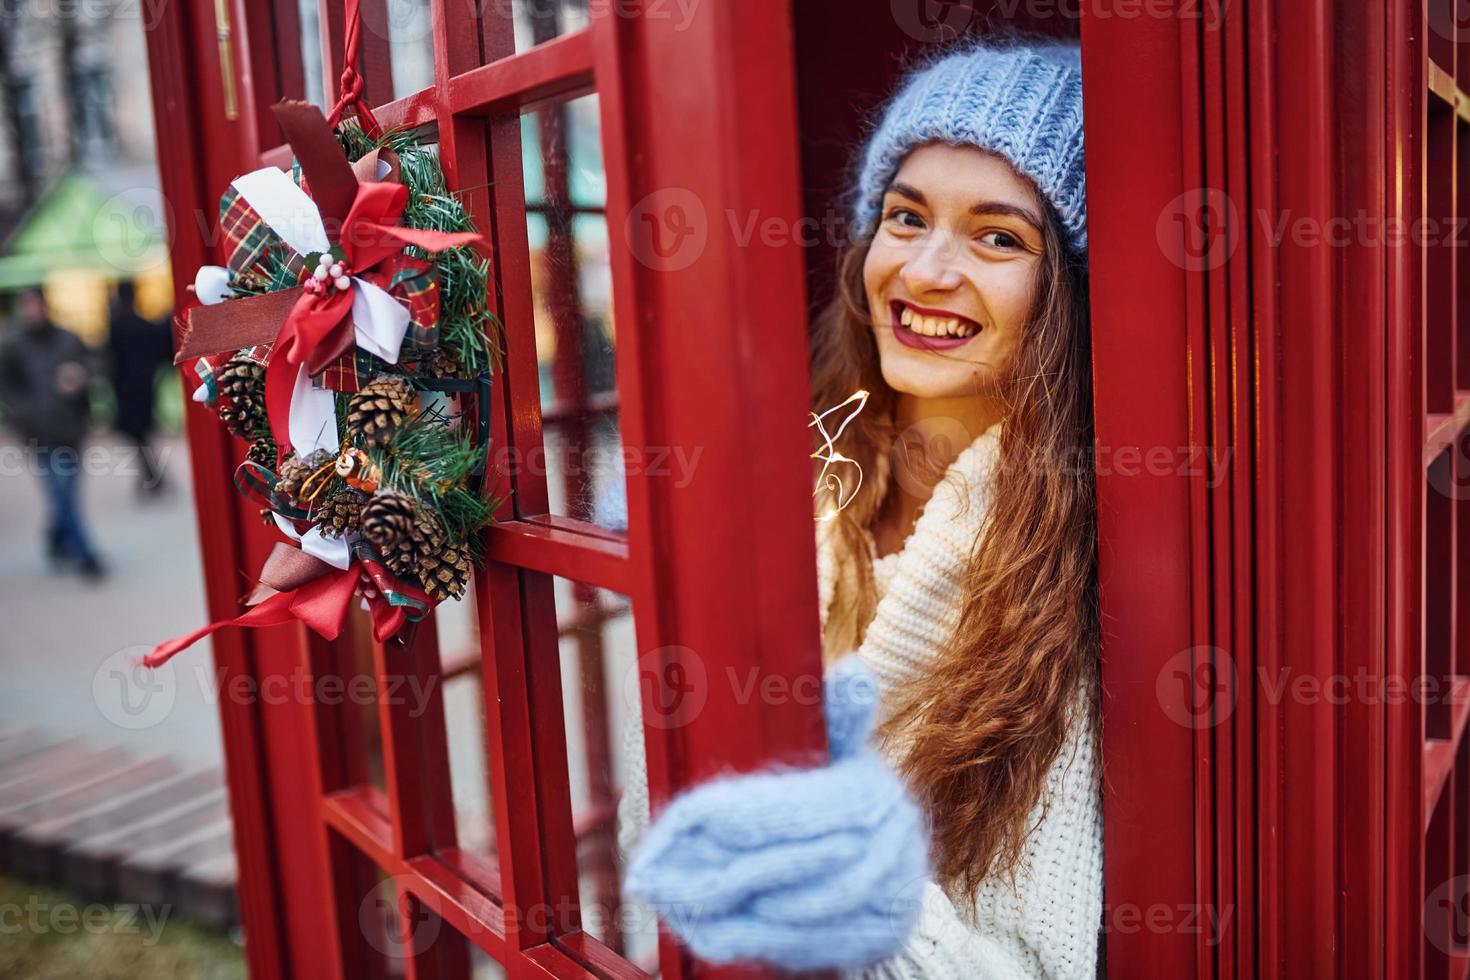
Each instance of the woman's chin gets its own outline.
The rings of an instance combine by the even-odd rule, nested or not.
[[[964,357],[968,347],[958,349],[945,355],[914,349],[900,344],[892,337],[879,337],[878,344],[881,373],[886,384],[894,391],[919,398],[953,398],[975,393],[978,365]]]

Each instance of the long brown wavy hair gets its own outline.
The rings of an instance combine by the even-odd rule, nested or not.
[[[905,780],[923,805],[930,821],[935,878],[953,895],[970,897],[990,874],[1013,876],[1022,858],[1049,772],[1073,723],[1096,725],[1096,671],[1099,627],[1096,600],[1096,526],[1092,448],[1091,374],[1085,261],[1064,246],[1058,218],[1044,205],[1044,257],[1036,268],[1035,297],[1012,359],[999,382],[1004,413],[990,506],[965,571],[966,588],[957,629],[924,672],[887,696],[880,736],[898,751]],[[848,427],[837,448],[862,466],[866,480],[830,526],[837,576],[824,630],[824,649],[830,658],[858,648],[874,614],[876,599],[866,534],[887,497],[895,445],[894,392],[883,383],[863,279],[863,265],[874,235],[871,230],[840,255],[836,295],[813,324],[813,408],[820,413],[863,387],[871,393],[868,406]]]

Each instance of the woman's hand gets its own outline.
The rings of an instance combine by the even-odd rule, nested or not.
[[[928,879],[927,836],[919,809],[896,774],[867,745],[876,711],[877,681],[855,657],[848,656],[830,671],[823,689],[831,762],[819,769],[745,775],[711,781],[675,799],[652,825],[630,862],[625,890],[653,906],[688,948],[707,962],[762,960],[792,969],[859,967],[885,959],[900,950],[917,920],[916,884]]]

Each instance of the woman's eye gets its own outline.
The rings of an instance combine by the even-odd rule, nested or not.
[[[1017,237],[1006,231],[996,230],[987,233],[979,238],[982,243],[1006,250],[1014,250],[1024,248],[1023,244]]]
[[[923,229],[923,220],[914,212],[906,208],[894,208],[888,212],[885,220],[892,224],[908,229]]]

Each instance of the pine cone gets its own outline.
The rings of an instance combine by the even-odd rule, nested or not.
[[[384,564],[393,575],[408,584],[419,584],[419,563],[414,550],[411,546],[401,546],[384,554]]]
[[[442,347],[436,347],[422,354],[419,360],[418,369],[420,374],[435,379],[458,379],[467,377],[467,372],[460,360],[451,352]]]
[[[248,459],[270,470],[275,471],[278,461],[278,448],[272,437],[267,434],[256,439],[251,445],[247,455]]]
[[[407,534],[396,541],[385,554],[385,565],[397,576],[410,582],[420,580],[422,564],[442,547],[445,535],[442,524],[434,514],[420,505],[416,507],[413,522]]]
[[[297,500],[303,484],[311,474],[333,459],[333,455],[329,451],[319,449],[313,452],[304,461],[293,452],[280,461],[277,484],[275,490],[292,500]]]
[[[451,545],[440,548],[420,562],[419,576],[427,593],[438,601],[445,601],[450,598],[457,599],[463,595],[471,572],[471,565],[467,554],[461,547]]]
[[[324,536],[339,537],[359,529],[363,507],[368,499],[367,495],[355,490],[345,489],[338,491],[326,499],[317,512],[316,519]]]
[[[416,395],[412,385],[403,377],[383,376],[376,379],[351,396],[347,421],[348,431],[361,439],[364,447],[384,446],[392,437],[413,407]]]
[[[219,369],[216,378],[219,395],[219,415],[229,432],[240,438],[253,439],[266,425],[264,385],[265,366],[237,354]]]
[[[445,531],[441,522],[430,510],[420,507],[416,513],[411,536],[412,546],[418,559],[422,559],[439,550],[444,543]]]
[[[412,497],[396,491],[380,491],[369,499],[362,509],[360,515],[360,527],[364,536],[387,559],[410,544],[413,527],[418,508]]]

